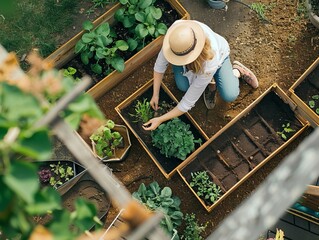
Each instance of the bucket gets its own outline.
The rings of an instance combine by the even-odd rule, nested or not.
[[[207,1],[210,6],[211,7],[215,9],[222,9],[226,8],[226,2],[222,0],[207,0]]]

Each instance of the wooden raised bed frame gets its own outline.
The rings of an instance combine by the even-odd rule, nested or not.
[[[303,82],[308,80],[309,75],[319,68],[319,58],[317,58],[310,66],[289,89],[288,94],[292,100],[296,103],[297,107],[297,111],[309,121],[313,127],[319,126],[319,115],[318,115],[304,102],[298,94],[297,96],[296,90]],[[319,82],[319,77],[318,75],[317,81]],[[319,94],[319,90],[318,93],[316,94]]]
[[[295,107],[294,103],[290,100],[286,94],[275,84],[271,87],[259,97],[243,111],[225,126],[214,135],[210,139],[194,152],[190,158],[183,162],[177,171],[186,184],[207,211],[210,212],[218,205],[232,192],[236,189],[253,174],[259,169],[267,162],[284,148],[291,142],[301,134],[310,124],[300,116],[295,114],[296,119],[300,122],[301,129],[295,132],[293,136],[286,141],[278,148],[269,153],[268,157],[265,158],[260,162],[253,167],[246,175],[236,178],[238,179],[237,183],[230,188],[225,191],[223,191],[223,195],[214,203],[209,206],[207,206],[203,200],[199,197],[197,195],[193,188],[189,184],[184,174],[185,171],[192,172],[205,170],[204,166],[200,166],[199,167],[200,163],[197,157],[201,154],[203,156],[208,155],[201,153],[207,148],[215,149],[213,148],[215,147],[210,144],[216,139],[222,136],[225,131],[224,136],[228,136],[226,132],[231,127],[241,120],[250,113],[257,104],[262,101],[265,96],[272,91],[282,99],[283,103],[287,103],[291,110],[295,113],[293,110]],[[230,172],[234,173],[232,167]],[[221,154],[220,153],[217,149],[217,154]],[[186,169],[189,166],[190,170]],[[274,130],[273,132],[275,135],[276,133]],[[211,162],[212,165],[216,163]],[[254,157],[258,155],[254,155]],[[240,163],[238,166],[242,164]]]
[[[125,123],[133,133],[138,140],[146,151],[165,177],[168,179],[172,176],[183,162],[181,159],[180,162],[175,168],[168,172],[164,168],[157,159],[155,155],[151,152],[149,147],[145,143],[141,137],[137,133],[130,123],[128,119],[123,115],[123,110],[132,104],[134,100],[135,100],[142,95],[153,86],[153,78],[125,100],[116,107],[115,109]],[[189,113],[185,113],[182,117],[186,119],[191,123],[193,128],[196,129],[198,134],[200,135],[204,142],[208,140],[208,137],[200,127],[195,121]],[[177,100],[164,83],[162,83],[161,87],[161,91],[165,92],[170,98],[170,99],[176,103],[178,103]],[[184,161],[185,161],[193,156],[192,152]]]
[[[96,99],[100,97],[123,80],[129,75],[149,60],[158,53],[162,45],[163,40],[164,36],[159,36],[132,57],[125,62],[125,70],[121,73],[115,70],[100,81],[87,91],[91,95]],[[85,31],[82,31],[79,33],[45,59],[53,63],[55,67],[60,68],[64,66],[68,62],[76,56],[74,52],[75,45],[81,38]],[[93,22],[94,26],[96,27],[102,23],[107,22],[112,25],[114,22],[114,13],[122,6],[119,2],[109,10]],[[176,0],[166,0],[178,13],[182,17],[179,19],[190,19],[190,15],[180,3]]]

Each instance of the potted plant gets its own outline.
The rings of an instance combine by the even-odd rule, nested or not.
[[[62,186],[67,183],[85,170],[84,167],[79,164],[72,161],[62,160],[56,160],[54,161],[50,160],[52,161],[38,162],[35,163],[38,165],[38,175],[40,183],[42,187],[46,186],[50,186],[54,188],[54,189],[58,189]]]
[[[309,18],[312,23],[315,27],[319,28],[319,0],[306,0],[305,2],[308,12]]]
[[[115,161],[119,161],[123,160],[127,153],[131,145],[128,134],[128,131],[126,127],[122,125],[116,125],[112,120],[108,120],[105,124],[99,127],[90,137],[92,145],[93,151],[97,156],[100,159],[105,162]]]
[[[136,45],[131,37],[128,40],[126,35],[129,31],[127,29],[123,30],[124,34],[121,38],[122,40],[126,39],[130,49],[136,49],[124,63],[125,67],[122,72],[118,71],[114,69],[101,79],[95,79],[95,85],[90,88],[87,92],[95,98],[99,98],[105,93],[121,81],[123,80],[137,68],[157,54],[161,47],[163,36],[161,35],[157,37],[157,33],[160,33],[162,28],[157,24],[155,28],[150,28],[147,34],[152,33],[156,38],[152,40],[146,45],[146,41],[143,42],[143,38],[141,44]],[[89,34],[95,28],[104,23],[108,23],[112,29],[110,33],[114,37],[122,27],[115,29],[113,27],[116,23],[115,16],[115,12],[124,7],[120,2],[116,4],[102,16],[93,22],[94,28],[89,30],[89,33],[85,29],[71,39],[48,57],[47,60],[52,61],[57,68],[64,68],[65,65],[71,66],[74,60],[79,52],[80,46],[74,51],[77,43],[82,39],[85,33],[84,41],[89,41],[92,37],[93,34]],[[171,25],[176,19],[189,19],[190,17],[188,13],[178,1],[179,0],[167,0],[165,1],[158,1],[158,4],[162,4],[166,9],[170,8],[171,9],[170,13],[163,13],[162,15],[167,17]],[[101,72],[101,62],[106,62],[104,55],[106,55],[111,52],[100,51],[95,56],[99,66],[94,63],[89,68],[93,68],[96,72]],[[140,24],[137,30],[142,38],[146,34],[145,27],[147,23],[142,14],[138,14],[138,20],[137,25]],[[109,41],[102,37],[98,41],[97,39],[99,45],[105,45]],[[119,45],[115,47],[119,48],[116,52],[121,52],[120,48],[124,49],[127,47],[122,41]],[[142,5],[150,2],[154,3],[154,1],[141,1],[140,5]],[[123,68],[122,61],[116,61],[122,63],[117,65],[120,70]],[[142,50],[141,48],[137,46],[143,46]],[[91,77],[95,78],[93,73]],[[156,17],[157,10],[156,9],[155,16]],[[167,27],[170,26],[166,22]],[[113,47],[111,47],[111,51],[113,51]],[[98,60],[101,56],[102,60]],[[88,55],[91,56],[92,52]],[[121,15],[118,12],[117,15]],[[105,71],[103,68],[102,72]]]

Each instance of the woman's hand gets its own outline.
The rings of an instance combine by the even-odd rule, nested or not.
[[[155,130],[162,122],[160,118],[158,117],[154,118],[153,118],[149,120],[149,121],[144,124],[143,125],[144,130]]]
[[[158,96],[152,96],[152,99],[150,100],[150,104],[152,108],[156,111],[158,110],[158,106],[159,98]]]

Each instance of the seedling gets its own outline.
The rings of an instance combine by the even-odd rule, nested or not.
[[[54,187],[56,189],[60,186],[65,182],[69,180],[70,180],[70,178],[74,176],[74,172],[72,167],[70,166],[64,166],[59,162],[56,164],[50,164],[51,170],[52,174],[49,181],[50,185]]]
[[[290,123],[288,121],[286,124],[282,124],[282,131],[277,131],[277,133],[282,139],[287,140],[288,138],[287,134],[288,135],[290,133],[295,132],[295,130],[290,127]]]
[[[314,95],[310,98],[313,99],[309,101],[308,104],[310,108],[314,109],[314,110],[319,116],[319,107],[316,107],[317,104],[319,99],[319,95]]]
[[[76,69],[72,67],[68,67],[67,69],[63,69],[63,76],[65,77],[69,77],[75,82],[80,82],[81,80],[80,78],[75,76],[75,75],[77,72],[77,70]]]
[[[186,225],[182,239],[187,240],[204,240],[204,238],[200,235],[206,228],[208,224],[202,225],[197,222],[196,217],[194,213],[190,213],[192,214],[186,214],[185,218],[184,218]]]
[[[220,187],[210,180],[207,171],[200,171],[198,172],[192,172],[191,175],[192,179],[190,183],[190,185],[195,191],[197,195],[207,201],[212,203],[216,202],[219,198],[221,194],[221,190]]]
[[[150,120],[153,116],[153,111],[148,100],[145,97],[142,102],[139,99],[134,107],[135,113],[129,115],[135,118],[135,121],[133,122],[140,122],[145,123]]]

